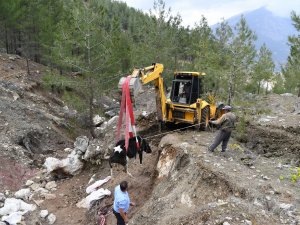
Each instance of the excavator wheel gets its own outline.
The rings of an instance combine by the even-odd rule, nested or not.
[[[203,130],[204,131],[208,129],[210,116],[210,110],[209,106],[204,107],[201,111],[201,119],[200,124],[201,122],[200,126],[200,130]]]

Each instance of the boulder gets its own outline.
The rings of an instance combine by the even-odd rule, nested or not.
[[[114,130],[114,126],[116,126],[119,118],[119,116],[115,116],[113,117],[109,120],[103,123],[100,127],[96,127],[95,130],[94,130],[97,137],[101,137],[105,135],[108,132],[112,132]]]
[[[99,155],[102,151],[102,147],[101,149],[99,141],[98,139],[95,139],[91,141],[90,142],[86,152],[85,153],[83,157],[83,159],[87,161],[94,158]]]
[[[98,115],[95,115],[93,119],[93,122],[94,126],[100,126],[105,120],[105,118]]]
[[[75,142],[74,143],[74,147],[77,152],[77,153],[81,153],[84,154],[87,149],[89,143],[89,139],[85,136],[80,136],[78,137],[77,137]]]
[[[49,224],[54,224],[56,220],[56,217],[52,212],[47,218]]]
[[[46,169],[48,174],[56,171],[60,171],[68,175],[74,175],[79,173],[83,167],[84,164],[83,163],[80,159],[81,156],[77,154],[75,150],[73,150],[65,159],[61,160],[52,157],[48,157],[45,162],[44,165],[44,166]]]
[[[57,187],[57,185],[55,181],[51,181],[47,183],[45,187],[46,189],[50,190]]]
[[[18,212],[14,212],[8,215],[9,216],[4,216],[2,217],[2,221],[4,221],[8,223],[10,225],[16,225],[20,223],[21,223],[22,219],[22,215],[25,214],[19,211]]]
[[[81,170],[83,168],[84,164],[80,159],[80,156],[78,155],[73,151],[71,154],[69,154],[67,158],[62,160],[62,167],[63,171],[67,174],[74,175],[78,174]]]
[[[15,193],[15,196],[16,198],[25,200],[29,199],[29,198],[31,194],[31,192],[29,188],[25,188],[27,189],[21,189]]]
[[[115,110],[108,110],[110,111],[106,111],[105,114],[106,116],[111,118],[117,115],[117,111]]]
[[[1,208],[0,209],[0,216],[10,215],[12,213],[20,211],[24,214],[29,211],[34,211],[36,208],[36,206],[31,204],[27,204],[27,203],[19,199],[11,198],[7,198],[3,207]]]
[[[46,218],[47,217],[49,213],[48,210],[41,210],[40,213],[40,217],[42,218]]]
[[[48,157],[48,159],[47,157],[43,166],[46,168],[48,174],[49,173],[50,173],[55,170],[62,167],[62,161],[56,158],[50,157]]]
[[[34,182],[31,180],[27,180],[25,185],[27,186],[31,186]]]

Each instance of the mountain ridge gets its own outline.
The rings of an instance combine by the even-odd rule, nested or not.
[[[257,36],[256,46],[257,50],[265,43],[268,48],[272,51],[273,57],[274,62],[277,70],[285,63],[289,54],[290,49],[288,45],[288,36],[296,34],[296,30],[292,24],[292,20],[289,18],[281,17],[274,14],[265,7],[262,7],[255,10],[242,13],[232,17],[226,20],[231,27],[234,27],[239,21],[242,15],[244,16],[251,30],[253,30]],[[219,23],[211,26],[214,31],[218,27]]]

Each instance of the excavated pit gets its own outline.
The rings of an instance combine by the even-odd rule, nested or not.
[[[296,166],[300,166],[300,127],[296,128],[291,127],[287,128],[280,128],[272,126],[271,127],[267,126],[256,126],[252,125],[247,128],[247,137],[248,135],[246,146],[253,151],[266,157],[282,157],[286,163],[292,164]]]

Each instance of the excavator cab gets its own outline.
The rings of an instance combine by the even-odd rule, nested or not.
[[[190,105],[196,103],[198,98],[200,98],[203,93],[202,82],[202,78],[198,72],[175,72],[173,82],[172,80],[171,100],[173,103]],[[205,74],[200,74],[203,75]]]

